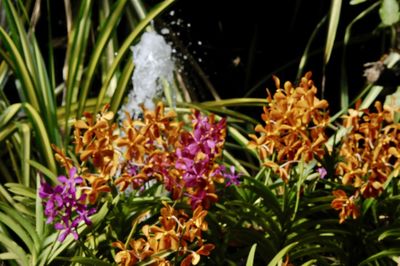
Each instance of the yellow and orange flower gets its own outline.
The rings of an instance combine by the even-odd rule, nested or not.
[[[202,236],[202,232],[207,231],[208,226],[205,220],[207,213],[200,205],[195,209],[191,217],[182,210],[176,210],[171,206],[164,202],[164,207],[161,209],[158,223],[153,225],[145,225],[142,229],[144,237],[139,239],[130,241],[130,245],[131,249],[128,249],[121,241],[113,242],[113,246],[121,250],[116,255],[115,260],[118,265],[133,265],[138,262],[143,261],[151,257],[156,261],[153,265],[171,265],[170,261],[164,258],[157,258],[158,254],[167,251],[175,252],[182,260],[180,266],[197,265],[200,260],[200,256],[208,256],[214,248],[214,244],[204,243]],[[190,250],[195,246],[197,250]]]
[[[332,192],[335,197],[331,204],[332,208],[336,210],[340,211],[339,217],[340,217],[339,223],[343,223],[348,217],[352,217],[354,219],[358,218],[360,214],[360,212],[357,206],[356,201],[358,194],[355,196],[348,197],[346,193],[342,190],[339,189]]]
[[[337,174],[342,177],[342,183],[359,189],[364,198],[379,196],[383,190],[383,186],[390,174],[400,167],[400,133],[399,135],[400,124],[393,123],[393,111],[383,108],[380,102],[375,103],[376,112],[365,110],[349,109],[349,115],[343,116],[343,125],[350,129],[348,133],[344,138],[339,151],[342,161],[338,163],[336,170]]]
[[[281,88],[280,80],[274,76],[275,84],[277,89],[273,96],[268,90],[267,100],[268,104],[263,108],[264,112],[261,116],[265,123],[264,125],[257,125],[255,130],[259,135],[249,134],[250,139],[249,146],[257,149],[259,153],[260,158],[265,162],[267,166],[271,166],[270,158],[275,154],[277,159],[273,162],[273,168],[283,180],[287,181],[289,171],[292,163],[301,160],[308,162],[316,157],[321,158],[324,154],[324,145],[327,140],[325,129],[328,124],[329,120],[328,112],[326,111],[328,104],[326,100],[321,100],[316,97],[317,89],[314,85],[309,71],[301,80],[299,85],[295,87],[289,82],[285,82],[284,87]],[[279,167],[284,164],[286,167]]]

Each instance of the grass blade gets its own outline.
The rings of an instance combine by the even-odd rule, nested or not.
[[[279,265],[279,263],[282,259],[284,255],[288,253],[292,248],[298,244],[298,242],[294,242],[286,246],[279,251],[269,263],[268,266],[275,266]]]
[[[246,266],[253,266],[254,264],[254,259],[257,246],[257,243],[253,244],[251,248],[246,262]]]
[[[57,182],[57,178],[56,174],[49,169],[44,166],[41,164],[33,160],[29,160],[30,165],[32,166],[41,173],[48,177],[55,183]]]
[[[329,62],[332,52],[336,36],[340,18],[340,14],[341,10],[342,0],[332,0],[331,3],[329,18],[328,30],[326,42],[324,54],[324,63],[325,65]]]
[[[110,110],[114,112],[116,114],[120,106],[127,87],[127,85],[130,80],[131,79],[134,68],[134,63],[130,60],[129,59],[125,66],[120,77],[119,77],[117,86],[113,95],[110,102]]]
[[[325,78],[326,80],[325,74],[326,66],[328,63],[330,59],[332,52],[337,32],[340,16],[341,7],[342,3],[342,0],[331,0],[331,4],[329,16],[328,30],[324,54],[323,65],[323,69],[321,91],[322,98],[324,97],[325,91]]]
[[[21,167],[23,184],[26,186],[30,186],[30,168],[29,161],[31,153],[31,131],[29,126],[25,123],[21,123],[19,126],[19,132],[20,130],[22,136],[22,140],[21,153],[22,153],[21,160]]]
[[[9,53],[10,53],[11,59],[13,63],[7,62],[10,66],[14,63],[16,75],[23,85],[22,87],[24,95],[23,96],[24,100],[29,102],[36,110],[40,110],[39,103],[37,96],[35,92],[34,86],[25,63],[25,61],[22,57],[18,49],[11,39],[9,35],[5,32],[3,28],[0,27],[0,38]]]
[[[83,84],[82,89],[80,93],[78,109],[76,114],[76,118],[80,118],[83,111],[85,105],[88,92],[93,80],[94,73],[99,63],[100,58],[112,34],[122,15],[121,15],[128,0],[120,0],[115,4],[115,8],[109,16],[101,30],[100,29],[99,37],[93,49],[91,56],[85,76],[85,80]]]
[[[20,104],[22,103],[17,103],[9,106],[4,110],[3,110],[1,115],[0,116],[0,129],[4,127],[20,110],[22,105]]]
[[[13,231],[22,241],[28,248],[31,253],[35,256],[36,256],[36,252],[34,244],[30,236],[29,235],[21,226],[15,219],[17,217],[9,216],[5,215],[5,214],[0,212],[0,223],[2,223]]]
[[[45,160],[47,164],[47,166],[52,172],[56,173],[57,171],[55,162],[51,148],[50,142],[45,125],[43,123],[39,114],[30,104],[24,102],[23,107],[29,117],[37,137],[38,145],[41,150],[41,153]]]
[[[66,82],[65,117],[64,128],[65,132],[69,132],[69,127],[70,109],[72,102],[76,102],[82,74],[85,54],[91,23],[91,8],[93,1],[89,0],[86,0],[81,2],[80,10],[72,30],[68,44],[67,56],[66,61],[67,65],[65,66],[66,70]],[[64,138],[64,146],[67,147],[69,142],[69,133]]]
[[[36,190],[35,209],[35,225],[36,233],[44,239],[43,238],[44,230],[44,215],[42,201],[39,195],[40,181],[40,176],[38,173],[36,176]]]
[[[9,256],[12,256],[17,258],[16,260],[20,266],[28,266],[29,264],[28,257],[24,250],[15,242],[9,238],[3,235],[1,235],[0,239],[0,243],[4,245],[4,246],[8,251]]]
[[[380,258],[395,256],[399,256],[400,254],[400,248],[392,248],[390,249],[384,250],[362,261],[359,265],[359,266],[366,265],[374,261],[375,261]]]

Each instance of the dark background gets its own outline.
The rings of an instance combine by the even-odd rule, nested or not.
[[[265,88],[275,89],[271,76],[276,75],[283,81],[289,80],[295,82],[301,56],[312,33],[320,21],[329,13],[330,1],[309,0],[305,1],[284,0],[280,1],[246,1],[178,0],[161,18],[156,25],[160,28],[169,27],[175,35],[174,46],[184,46],[197,62],[221,96],[222,98],[245,97],[266,97]],[[348,45],[345,60],[351,97],[355,97],[366,84],[363,75],[363,63],[379,60],[383,53],[388,52],[388,32],[378,28],[380,20],[377,8],[353,27],[351,41]],[[344,32],[349,23],[372,3],[369,2],[354,6],[349,5],[349,1],[343,1],[340,22],[334,50],[330,61],[326,69],[326,84],[324,97],[331,102],[331,111],[340,110],[339,101],[342,57]],[[327,31],[327,22],[321,28],[311,46],[312,55],[306,64],[305,71],[312,71],[314,80],[319,90],[321,86],[324,47]],[[192,87],[199,96],[199,100],[208,100],[210,96],[201,81],[195,79],[198,75],[187,59],[183,73],[191,77]]]
[[[204,80],[208,80],[222,98],[251,97],[266,97],[265,88],[274,89],[272,75],[278,76],[282,82],[289,80],[295,83],[301,57],[312,34],[318,24],[329,12],[331,1],[303,0],[258,1],[254,0],[241,1],[215,0],[177,0],[162,15],[155,20],[154,25],[159,31],[165,27],[171,31],[166,37],[176,51],[176,60],[181,66],[181,72],[195,101],[204,101],[213,99]],[[365,85],[363,74],[363,63],[377,61],[385,53],[389,52],[388,29],[379,28],[380,19],[378,9],[359,21],[353,28],[350,42],[347,47],[347,52],[344,62],[349,84],[351,98],[355,97]],[[345,0],[342,5],[340,22],[333,52],[325,73],[326,80],[324,97],[330,102],[330,108],[332,113],[340,109],[339,103],[344,31],[352,20],[373,3],[369,1],[352,7],[349,0]],[[56,69],[62,69],[65,54],[66,30],[64,5],[55,1],[51,1],[52,15],[52,31],[53,43],[58,43],[54,50]],[[311,44],[311,54],[304,70],[312,72],[315,83],[321,94],[321,81],[323,77],[323,56],[328,24],[325,22]],[[36,32],[42,46],[46,50],[47,36],[47,22],[44,10]],[[118,29],[122,40],[131,29],[122,25],[127,22],[123,20]],[[144,0],[147,11],[160,0]],[[62,81],[61,71],[57,71],[56,80]],[[96,14],[92,15],[96,21]]]

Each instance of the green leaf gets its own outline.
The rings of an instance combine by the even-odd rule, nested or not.
[[[0,116],[0,129],[2,129],[20,110],[22,105],[20,104],[22,103],[17,103],[9,106],[4,110]]]
[[[274,211],[280,221],[284,218],[282,212],[281,207],[277,198],[268,187],[259,181],[249,177],[244,176],[243,178],[244,178],[254,184],[243,184],[242,187],[250,190],[255,193],[259,196],[263,198],[265,206],[269,207],[273,211]]]
[[[279,251],[269,263],[268,266],[276,266],[278,265],[280,261],[282,261],[284,255],[286,255],[292,248],[298,244],[298,242],[294,242],[286,246]]]
[[[241,173],[245,175],[251,175],[248,172],[238,160],[230,153],[226,150],[223,150],[223,155],[227,161],[228,161],[235,166],[236,170]]]
[[[230,136],[237,141],[240,145],[249,150],[252,155],[256,158],[258,158],[258,155],[255,149],[251,149],[247,147],[248,142],[249,142],[247,138],[240,133],[237,129],[231,126],[228,126],[228,130],[229,136]]]
[[[113,95],[110,101],[110,110],[115,113],[117,112],[120,106],[128,84],[131,79],[134,68],[134,64],[132,60],[128,60],[128,61],[125,65],[123,70],[118,80],[118,83]]]
[[[239,217],[243,217],[241,219],[251,222],[255,222],[259,226],[263,228],[265,234],[269,234],[271,241],[278,245],[281,241],[282,236],[282,232],[279,225],[274,216],[272,212],[267,212],[258,206],[255,206],[249,203],[244,202],[240,200],[225,202],[226,207],[231,208],[235,210],[235,215],[239,214]]]
[[[60,138],[56,122],[56,109],[54,93],[51,87],[44,62],[35,37],[34,32],[27,33],[18,13],[13,5],[8,0],[3,2],[7,14],[7,18],[10,25],[10,35],[14,38],[14,42],[21,54],[20,55],[23,60],[24,66],[18,63],[14,64],[15,60],[19,61],[18,55],[13,52],[12,46],[9,46],[9,50],[11,54],[13,69],[17,76],[22,82],[21,90],[26,98],[22,100],[30,102],[35,109],[40,112],[48,128],[48,132],[53,142],[58,143]],[[25,7],[22,5],[19,6],[21,12],[26,13]]]
[[[341,85],[340,91],[341,99],[341,103],[342,107],[346,107],[346,108],[342,108],[342,110],[347,110],[347,107],[349,102],[349,93],[347,73],[347,47],[349,46],[350,42],[351,33],[354,25],[359,21],[364,18],[369,14],[376,8],[379,6],[379,2],[375,2],[377,3],[374,3],[356,16],[347,26],[345,32],[343,47],[342,59],[341,62],[341,77],[340,81]]]
[[[374,102],[380,94],[382,92],[383,88],[382,86],[377,86],[377,85],[371,87],[368,94],[367,95],[363,100],[359,108],[360,108],[360,110],[369,108]]]
[[[57,257],[56,260],[67,261],[73,262],[74,263],[78,263],[81,265],[93,265],[104,266],[108,266],[115,265],[96,258],[83,257],[77,256],[67,258],[69,257]]]
[[[46,242],[47,242],[51,243],[46,247],[47,252],[51,252],[48,259],[45,263],[49,263],[56,259],[58,256],[60,254],[72,244],[75,242],[75,239],[70,235],[65,239],[63,243],[58,242],[57,237],[58,237],[58,233],[54,233],[53,235],[49,236]],[[105,203],[100,209],[97,213],[91,216],[90,219],[92,221],[92,225],[90,226],[85,225],[87,224],[81,224],[78,228],[77,232],[80,236],[85,230],[89,230],[94,227],[99,223],[103,221],[105,216],[107,215],[109,209],[107,203]],[[52,243],[57,240],[57,242],[53,247]]]
[[[382,0],[381,9],[380,7],[379,14],[381,19],[384,26],[390,26],[398,22],[400,17],[399,14],[399,4],[397,0]]]
[[[11,252],[7,252],[5,253],[0,253],[0,260],[17,260],[18,258],[16,254]]]
[[[35,217],[36,233],[43,238],[44,232],[44,215],[42,201],[40,195],[39,197],[40,180],[40,176],[38,173],[36,176],[36,192],[35,211]]]
[[[9,124],[7,127],[3,128],[0,132],[0,142],[7,138],[8,137],[17,129],[17,125],[15,124]]]
[[[257,246],[257,243],[253,244],[251,248],[246,262],[246,266],[253,266],[254,264],[254,259]]]
[[[45,104],[41,108],[41,113],[44,114],[44,120],[48,129],[49,135],[54,144],[61,145],[61,136],[59,130],[57,122],[57,115],[56,117],[57,110],[54,87],[53,88],[49,79],[45,64],[37,43],[36,39],[33,34],[33,55],[35,59],[38,74],[38,79],[39,85],[37,85],[39,91],[41,89],[41,94],[43,98],[42,102]]]
[[[93,225],[91,226],[95,226],[99,223],[102,222],[104,218],[107,214],[109,210],[108,204],[106,203],[104,203],[100,209],[100,210],[96,212],[92,217],[91,215],[91,220]]]
[[[3,1],[5,8],[7,12],[7,19],[9,20],[10,24],[16,26],[12,29],[15,40],[21,40],[21,45],[17,47],[17,46],[3,28],[0,28],[0,37],[3,41],[3,43],[10,54],[12,61],[10,64],[15,66],[15,69],[17,76],[21,81],[23,85],[23,89],[25,100],[29,101],[36,110],[40,110],[39,100],[38,100],[35,89],[33,80],[31,75],[33,68],[28,46],[28,42],[26,39],[26,34],[23,34],[22,26],[18,18],[19,18],[13,6],[9,0],[5,0],[7,1]],[[22,50],[23,55],[19,52]]]
[[[390,248],[392,249],[387,249],[380,252],[371,256],[368,258],[362,261],[359,265],[360,266],[365,265],[374,261],[380,258],[393,256],[397,256],[400,255],[400,248]]]
[[[383,232],[383,233],[379,235],[378,241],[381,241],[386,238],[391,237],[399,238],[400,240],[400,228],[396,228],[398,229],[390,229]]]
[[[53,172],[56,173],[56,166],[51,147],[49,138],[47,132],[46,128],[39,114],[30,104],[24,102],[23,107],[23,108],[28,115],[34,128],[39,144],[39,148],[41,149],[42,155],[45,159],[47,163],[47,167]]]
[[[350,3],[350,5],[357,5],[365,2],[368,0],[351,0]]]
[[[335,258],[335,259],[339,261],[343,258],[345,257],[344,253],[341,246],[322,246],[318,244],[314,246],[309,246],[305,248],[292,253],[291,254],[290,258],[294,260],[294,261],[300,259],[298,258],[302,258],[317,257],[326,254],[332,254],[331,256]],[[321,265],[319,264],[312,264],[315,265]]]
[[[300,233],[293,231],[293,234],[298,234],[293,237],[290,238],[290,242],[297,242],[303,244],[312,242],[316,242],[320,241],[323,242],[322,239],[334,240],[335,238],[340,239],[340,238],[344,239],[350,235],[350,232],[346,230],[337,229],[333,228],[327,228],[325,229],[309,229],[309,231]]]
[[[12,192],[15,194],[20,195],[34,199],[36,198],[36,194],[34,189],[27,186],[23,184],[15,183],[7,183],[4,185],[10,189],[8,190]]]
[[[38,235],[37,234],[34,227],[31,222],[33,221],[29,219],[28,220],[26,216],[21,215],[19,211],[15,208],[15,209],[8,206],[1,202],[0,203],[0,209],[4,212],[9,216],[14,218],[17,222],[20,225],[27,231],[33,240],[35,244],[35,246],[39,246],[41,242]],[[14,207],[16,207],[19,205],[14,205]]]
[[[267,100],[262,98],[233,98],[231,99],[224,99],[217,101],[208,101],[202,102],[202,105],[208,107],[226,107],[231,106],[235,107],[240,106],[263,106],[269,103],[268,102]]]
[[[22,241],[28,248],[31,253],[32,254],[36,254],[35,246],[31,237],[30,236],[15,219],[15,217],[5,215],[5,214],[0,212],[0,222],[11,229]]]
[[[16,260],[19,264],[20,265],[25,266],[29,266],[28,256],[27,255],[23,249],[15,242],[9,238],[4,235],[0,233],[0,243],[3,244],[4,248],[7,249],[9,255],[7,256],[13,256],[17,258]]]
[[[239,112],[231,110],[224,108],[215,107],[211,106],[206,106],[202,104],[195,103],[191,103],[181,102],[178,104],[181,106],[193,107],[204,112],[205,110],[221,116],[226,116],[234,118],[250,123],[254,125],[258,124],[258,121],[254,119],[254,118]]]
[[[312,266],[317,264],[314,264],[318,261],[316,259],[312,259],[302,264],[301,266]]]
[[[325,65],[329,62],[330,58],[333,48],[337,32],[339,22],[340,18],[340,14],[341,10],[342,0],[331,0],[331,4],[329,16],[328,32],[326,42],[324,56],[324,63]]]
[[[80,93],[79,102],[76,118],[80,118],[81,115],[86,102],[87,95],[93,79],[95,71],[99,63],[100,58],[112,34],[122,15],[121,15],[128,0],[120,0],[114,4],[115,6],[102,27],[99,34],[99,37],[92,51],[87,70],[85,75],[85,79]]]
[[[11,56],[12,61],[7,63],[12,66],[15,62],[15,69],[18,79],[20,79],[23,85],[25,97],[28,102],[37,110],[39,110],[39,104],[32,81],[30,77],[28,69],[26,67],[25,62],[18,50],[18,49],[13,42],[8,34],[4,30],[4,29],[0,27],[0,39],[2,40],[3,44],[7,49]]]
[[[2,185],[0,182],[0,194],[2,195],[5,200],[9,202],[9,204],[14,205],[15,203],[15,202],[11,196],[7,191]]]
[[[143,261],[136,264],[138,266],[140,266],[153,265],[153,264],[158,262],[159,260],[159,258],[165,258],[174,253],[175,253],[175,251],[171,251],[167,250],[166,251],[162,251],[152,255],[151,257]]]
[[[365,215],[367,212],[371,207],[372,206],[377,203],[376,199],[373,198],[369,198],[365,200],[362,205],[363,205],[362,208],[362,215]]]
[[[84,58],[86,54],[86,50],[91,23],[91,8],[93,1],[91,0],[81,1],[79,13],[74,22],[68,43],[66,73],[66,88],[65,111],[64,131],[69,132],[69,124],[71,104],[77,101],[78,93],[83,70]],[[67,147],[69,142],[69,135],[67,134],[64,138],[64,146]]]
[[[33,160],[29,160],[30,165],[37,169],[38,171],[48,177],[55,183],[57,183],[57,175],[54,173],[52,171],[41,164]]]
[[[29,161],[31,153],[31,132],[30,128],[27,123],[23,123],[19,124],[19,131],[21,132],[22,138],[21,155],[22,153],[21,160],[22,179],[25,186],[29,186],[30,184],[30,168]]]

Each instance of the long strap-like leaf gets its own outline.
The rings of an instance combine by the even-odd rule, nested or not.
[[[121,15],[128,0],[121,0],[116,3],[115,7],[101,29],[99,35],[99,37],[93,49],[92,53],[85,76],[85,79],[80,93],[78,109],[76,115],[76,119],[80,118],[81,115],[85,106],[87,96],[88,92],[93,80],[94,73],[99,63],[100,58],[113,32],[121,17]]]

